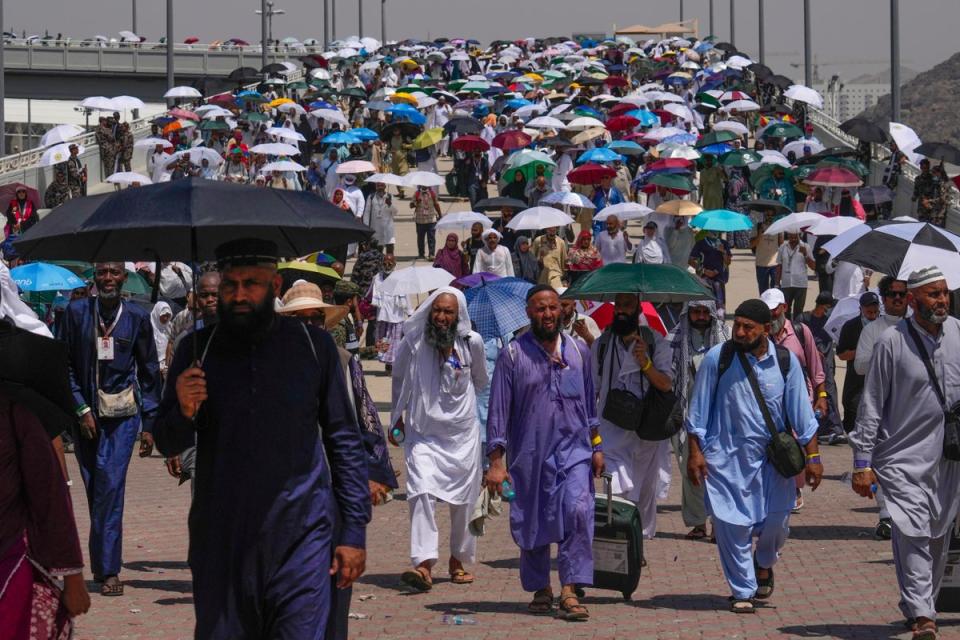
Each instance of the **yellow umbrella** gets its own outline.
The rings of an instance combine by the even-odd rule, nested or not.
[[[685,217],[694,216],[703,211],[702,207],[692,201],[686,200],[678,199],[662,203],[655,211],[661,213],[677,216],[681,216]]]
[[[413,70],[418,68],[419,64],[415,61],[410,58],[405,58],[398,63],[408,70]]]
[[[313,262],[297,260],[296,261],[280,262],[277,266],[278,270],[285,270],[287,269],[316,274],[334,280],[340,280],[341,276],[330,267],[319,265]]]
[[[542,83],[544,80],[543,76],[532,72],[524,74],[521,78],[525,78],[535,83]]]
[[[425,131],[415,138],[412,143],[412,149],[417,150],[423,149],[438,144],[444,136],[443,128],[433,128]]]
[[[275,108],[281,105],[289,103],[294,103],[294,101],[288,98],[277,98],[266,105],[270,108]]]
[[[389,96],[389,100],[392,102],[403,102],[411,105],[415,107],[418,106],[418,101],[416,97],[409,93],[403,92],[398,92]]]

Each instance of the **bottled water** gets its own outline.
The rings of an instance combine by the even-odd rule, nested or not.
[[[503,500],[508,502],[512,501],[515,497],[515,491],[512,486],[509,480],[504,480],[502,484],[502,496]]]
[[[469,617],[458,615],[452,615],[444,614],[441,619],[441,623],[445,625],[476,625],[477,621]]]

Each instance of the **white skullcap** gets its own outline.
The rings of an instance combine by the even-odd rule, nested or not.
[[[907,285],[908,289],[914,289],[941,280],[945,279],[941,270],[935,266],[928,266],[912,272],[909,276]]]

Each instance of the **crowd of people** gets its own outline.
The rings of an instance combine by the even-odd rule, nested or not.
[[[892,215],[848,185],[806,182],[811,173],[834,166],[864,180],[865,165],[817,141],[803,102],[736,51],[707,41],[578,42],[528,39],[481,49],[464,41],[402,44],[371,53],[305,62],[310,83],[240,88],[199,105],[182,104],[158,120],[147,144],[147,183],[196,178],[310,192],[371,227],[366,241],[292,259],[267,240],[245,237],[220,245],[213,263],[100,262],[84,285],[48,300],[21,299],[8,267],[0,267],[2,331],[39,336],[63,348],[64,371],[44,360],[45,375],[66,389],[36,388],[53,410],[42,410],[0,385],[3,473],[0,494],[0,629],[27,638],[31,607],[52,606],[51,624],[62,629],[89,607],[62,453],[75,451],[90,512],[88,567],[103,596],[121,595],[124,493],[131,455],[163,454],[169,474],[191,484],[190,553],[197,638],[346,638],[352,584],[364,573],[372,506],[387,502],[400,484],[387,445],[402,447],[411,565],[399,578],[414,592],[430,591],[439,557],[438,501],[449,505],[450,582],[469,585],[484,521],[506,502],[529,612],[579,622],[590,618],[585,590],[594,583],[595,480],[608,475],[612,492],[635,506],[644,540],[657,538],[657,504],[665,498],[674,459],[679,463],[686,539],[715,541],[734,614],[752,613],[775,592],[774,568],[788,539],[790,517],[824,478],[819,445],[851,445],[852,489],[880,506],[876,536],[891,539],[904,619],[918,640],[938,638],[935,604],[958,507],[960,373],[948,355],[960,347],[960,321],[950,315],[949,277],[934,264],[879,279],[856,263],[835,260],[819,237],[795,227],[778,234],[765,231],[795,211],[865,222]],[[703,286],[703,299],[645,304],[642,292],[610,291],[610,302],[592,306],[565,294],[587,275],[626,262],[643,271],[671,264]],[[523,326],[500,335],[481,335],[468,307],[471,286],[499,280],[522,283]],[[418,305],[390,286],[399,259],[428,262],[451,277]],[[105,173],[132,172],[133,137],[116,116],[103,119],[96,132]],[[4,258],[13,270],[23,265],[11,240],[38,222],[37,207],[26,190],[16,190],[8,207]],[[757,295],[728,310],[726,287],[735,250],[755,259]],[[74,147],[46,193],[48,207],[83,195],[86,174]],[[383,424],[365,380],[363,358],[377,358],[392,375],[389,423]],[[943,217],[926,165],[916,185],[917,218],[942,227]],[[467,201],[478,217],[464,238],[451,231],[437,244],[451,197]],[[416,256],[400,256],[396,234],[402,200],[416,227]],[[751,230],[691,225],[699,212],[744,214]],[[540,207],[569,213],[569,224],[519,225]],[[34,584],[61,589],[51,577],[64,576],[62,608],[38,597]],[[134,277],[157,289],[155,304],[126,291]],[[558,596],[551,581],[551,545],[557,545]],[[847,363],[842,395],[836,382],[837,359]],[[437,180],[440,159],[452,161],[450,174]],[[806,302],[811,280],[819,286],[812,310]],[[663,403],[664,415],[637,423]]]

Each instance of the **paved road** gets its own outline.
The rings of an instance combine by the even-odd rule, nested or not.
[[[363,619],[351,620],[351,637],[384,639],[436,637],[465,638],[629,638],[633,639],[810,638],[909,638],[900,625],[890,543],[872,539],[877,514],[873,504],[856,497],[839,479],[851,461],[848,447],[827,447],[823,455],[827,476],[819,491],[807,497],[805,510],[791,519],[791,537],[777,570],[777,590],[769,605],[753,616],[738,616],[727,611],[727,592],[714,545],[683,540],[685,529],[679,513],[679,474],[675,468],[669,497],[658,512],[658,536],[645,547],[649,565],[631,602],[624,602],[618,593],[588,590],[587,604],[593,614],[590,623],[574,624],[524,614],[529,597],[519,586],[517,550],[508,532],[506,516],[493,520],[480,544],[475,585],[453,586],[441,573],[431,593],[411,596],[398,588],[398,574],[408,567],[408,512],[402,498],[376,509],[368,537],[368,570],[354,590],[353,613]],[[128,480],[124,540],[125,595],[114,599],[93,595],[92,611],[79,622],[79,639],[191,638],[193,617],[190,574],[186,566],[189,489],[167,475],[159,457],[132,460]],[[755,296],[752,256],[742,251],[734,258],[730,308],[746,297]],[[74,503],[83,540],[89,529],[84,496],[76,464],[70,457]],[[368,382],[378,403],[389,400],[389,381],[380,365],[367,362]],[[416,255],[410,211],[402,203],[398,253],[403,256]],[[953,614],[942,619],[943,638],[960,638],[960,616]],[[455,628],[440,624],[444,613],[464,614],[479,624]],[[447,532],[449,519],[439,510],[440,531]],[[403,467],[395,449],[392,453],[397,470]],[[453,210],[466,208],[462,203],[444,203]],[[448,548],[441,535],[442,558]]]

